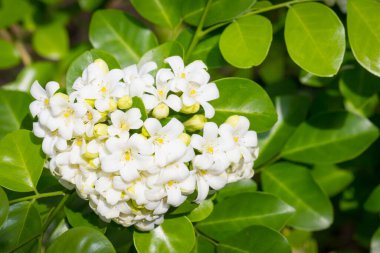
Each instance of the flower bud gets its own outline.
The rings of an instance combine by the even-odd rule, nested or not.
[[[107,64],[104,60],[100,59],[96,59],[94,62],[94,64],[98,66],[102,71],[105,74],[109,72],[109,69]]]
[[[169,114],[169,108],[166,104],[162,103],[158,105],[153,109],[153,110],[152,114],[155,118],[160,119],[166,118]]]
[[[69,96],[66,94],[59,92],[53,95],[56,96],[68,101],[69,101]]]
[[[115,111],[117,108],[117,102],[113,99],[109,99],[109,107],[108,111],[111,112]]]
[[[132,98],[129,96],[125,96],[121,97],[117,102],[117,105],[119,109],[125,109],[123,110],[131,108],[133,103]]]
[[[84,158],[91,160],[97,158],[99,154],[97,153],[91,153],[87,151],[87,153],[86,151],[83,155]]]
[[[94,136],[97,137],[107,136],[108,134],[108,125],[100,123],[94,126]]]
[[[179,136],[179,139],[183,141],[183,142],[186,146],[190,144],[191,138],[189,134],[185,133],[181,133]]]
[[[231,116],[224,122],[234,127],[236,127],[240,119],[240,116],[237,115],[233,115]]]
[[[200,104],[198,103],[196,103],[190,106],[183,106],[180,111],[181,112],[187,114],[192,114],[198,112],[200,108]]]
[[[202,130],[204,126],[207,121],[207,119],[204,115],[200,114],[196,114],[198,115],[195,115],[185,122],[183,123],[187,131],[194,132],[198,130]]]
[[[108,112],[99,112],[99,113],[101,117],[98,122],[105,122],[107,120]]]

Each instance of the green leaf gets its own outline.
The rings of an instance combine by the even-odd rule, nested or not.
[[[41,175],[44,163],[44,159],[41,155],[41,146],[31,132],[26,130],[17,130],[5,136],[0,142],[0,185],[13,191],[24,192],[35,191],[40,175]]]
[[[291,217],[288,224],[295,228],[308,231],[321,230],[331,226],[333,219],[333,208],[327,196],[314,180],[310,172],[304,167],[290,163],[282,162],[271,166],[263,170],[262,179],[264,190],[277,196],[296,209],[295,215]]]
[[[93,16],[91,20],[89,34],[92,45],[96,48],[106,51],[114,56],[118,60],[122,67],[132,64],[137,63],[142,55],[149,50],[157,46],[157,40],[152,31],[143,27],[138,23],[132,17],[128,16],[121,11],[115,10],[98,10]]]
[[[66,89],[68,93],[72,92],[72,86],[75,81],[77,78],[82,76],[82,73],[87,66],[92,63],[97,59],[101,59],[105,61],[108,65],[109,69],[120,68],[120,66],[114,57],[108,53],[104,51],[96,49],[93,49],[82,54],[72,62],[68,70],[66,78]]]
[[[102,5],[105,0],[79,0],[78,2],[82,10],[87,11],[92,11],[99,7],[101,5]]]
[[[208,218],[198,223],[197,227],[200,231],[217,240],[223,240],[240,231],[252,225],[264,225],[277,230],[282,228],[293,214],[294,213],[294,209],[276,197],[270,194],[258,192],[253,193],[243,193],[230,198],[227,198],[214,205],[214,210]]]
[[[79,227],[68,230],[64,233],[55,240],[47,249],[46,253],[96,253],[116,253],[116,252],[110,241],[100,232],[94,229],[87,227]]]
[[[211,120],[219,124],[224,122],[230,115],[239,115],[247,117],[250,120],[252,129],[258,132],[262,132],[270,129],[275,123],[277,119],[277,115],[275,109],[271,100],[263,88],[255,82],[248,79],[238,78],[226,78],[215,81],[215,82],[219,90],[220,96],[217,100],[211,101],[211,103],[214,107],[216,112],[214,118]]]
[[[246,193],[252,192],[256,192],[257,190],[257,184],[251,179],[244,179],[236,182],[230,183],[225,186],[225,187],[218,191],[217,196],[217,201],[221,201],[226,198],[235,196],[243,192]]]
[[[20,57],[18,52],[15,46],[9,42],[4,40],[0,40],[0,69],[5,69],[13,67],[18,65],[20,61]]]
[[[33,204],[33,202],[21,202],[10,206],[8,217],[7,219],[0,228],[0,249],[4,252],[10,252],[16,248],[20,245],[28,241],[41,233],[41,225],[42,227],[40,216]]]
[[[254,162],[256,167],[261,165],[270,160],[280,153],[289,138],[294,132],[298,126],[305,118],[310,104],[310,100],[308,97],[300,95],[290,95],[288,96],[281,96],[275,98],[275,105],[277,112],[278,120],[271,130],[267,132],[258,135],[259,141],[260,150],[258,159]]]
[[[286,238],[278,232],[267,227],[261,226],[252,226],[245,229],[223,241],[218,245],[218,253],[244,253],[266,253],[270,252],[283,253],[291,253],[291,249],[288,242]]]
[[[141,118],[144,122],[146,120],[148,116],[147,117],[147,112],[144,104],[141,98],[136,96],[132,98],[133,103],[132,101],[133,107],[134,107],[139,109],[141,113]]]
[[[294,161],[319,164],[329,164],[341,162],[355,158],[367,149],[379,136],[379,131],[369,120],[348,112],[328,112],[316,115],[306,122],[302,123],[288,141],[283,150],[282,155],[285,158]]]
[[[131,3],[141,16],[153,23],[164,27],[171,28],[175,28],[181,21],[181,13],[180,9],[181,5],[180,1],[174,0],[146,0],[142,1],[138,0],[131,0]]]
[[[203,236],[198,234],[197,239],[196,237],[196,242],[192,251],[190,252],[193,253],[201,253],[212,252],[216,252],[214,244],[213,244]]]
[[[312,176],[322,189],[326,192],[329,197],[334,196],[341,192],[350,184],[351,184],[354,179],[353,173],[350,171],[341,169],[334,165],[318,165],[313,168],[312,172]]]
[[[238,19],[232,23],[224,30],[220,39],[220,50],[225,60],[232,65],[239,68],[248,68],[259,65],[263,62],[267,55],[272,41],[272,26],[270,21],[265,17],[257,15],[251,15],[253,16],[248,16]]]
[[[9,209],[9,205],[7,196],[4,190],[0,187],[0,227],[6,219],[8,214]]]
[[[215,68],[223,66],[225,63],[220,51],[219,46],[220,34],[213,36],[205,39],[200,42],[195,48],[192,52],[190,56],[189,61],[190,62],[197,60],[202,60],[206,64],[209,69],[211,68]]]
[[[329,85],[334,79],[334,77],[322,77],[316,76],[304,70],[301,70],[299,78],[300,82],[305,85],[313,87],[324,87]]]
[[[345,49],[345,33],[343,25],[335,13],[328,7],[319,3],[302,3],[290,7],[286,18],[285,29],[285,41],[290,56],[300,67],[313,74],[319,76],[331,76],[337,73],[343,60]]]
[[[106,236],[111,242],[115,249],[117,253],[128,253],[130,249],[133,245],[133,235],[132,230],[115,223],[109,223],[107,227]]]
[[[205,200],[200,203],[199,206],[192,210],[188,216],[187,214],[187,216],[191,222],[198,222],[205,219],[212,213],[214,206],[212,200],[208,199],[209,200]]]
[[[150,50],[143,55],[139,63],[139,65],[141,65],[150,61],[152,61],[156,62],[158,68],[162,68],[166,65],[164,62],[165,59],[171,56],[177,55],[183,57],[184,53],[183,47],[177,42],[167,42],[163,44],[162,44],[157,47]]]
[[[371,74],[362,68],[360,66],[359,68],[349,69],[344,71],[339,82],[339,88],[342,94],[346,99],[345,103],[347,110],[358,114],[367,117],[373,114],[375,110],[378,103],[378,97],[376,93],[380,90],[380,87],[378,77]]]
[[[244,13],[252,6],[256,3],[256,0],[236,0],[232,1],[228,0],[214,0],[211,4],[204,22],[204,26],[208,26],[225,21],[230,20]],[[182,4],[183,19],[188,23],[195,26],[198,25],[205,7],[208,0],[185,0]]]
[[[25,17],[29,15],[30,15],[33,10],[31,5],[29,1],[23,0],[3,0],[1,1],[0,10],[0,29],[5,28],[15,23],[20,21]]]
[[[378,185],[371,193],[370,195],[364,204],[365,211],[366,210],[370,212],[379,213],[380,213],[380,185]]]
[[[75,194],[73,194],[68,201],[64,209],[67,219],[69,223],[72,227],[79,227],[81,226],[90,227],[99,231],[103,233],[106,231],[107,223],[103,222],[93,211],[89,206],[89,202],[80,198]]]
[[[355,57],[362,66],[375,75],[380,76],[380,66],[379,62],[380,54],[380,28],[378,19],[380,15],[380,2],[373,0],[351,0],[347,2],[347,25],[349,42],[353,53]]]
[[[36,52],[43,57],[53,60],[58,60],[62,58],[67,54],[69,47],[69,41],[68,34],[64,26],[58,23],[53,23],[53,24],[41,27],[38,28],[33,35],[33,47]]]
[[[373,235],[371,239],[370,249],[371,251],[369,252],[374,253],[380,252],[380,229],[379,227]]]
[[[37,80],[42,84],[44,84],[53,79],[56,68],[55,64],[48,62],[35,62],[32,64],[27,66],[21,70],[16,79],[16,80],[2,87],[3,88],[9,90],[16,90],[25,92],[29,92],[30,89],[34,81]]]
[[[163,253],[175,253],[180,252],[187,253],[191,251],[195,243],[195,238],[194,229],[192,223],[185,217],[178,217],[180,218],[165,219],[164,223],[158,227],[151,231],[147,232],[141,232],[135,231],[133,235],[134,239],[134,244],[138,252],[143,253],[154,253],[158,252]]]
[[[0,90],[0,138],[9,133],[20,128],[23,120],[29,112],[29,105],[33,99],[29,95],[23,92],[13,91]]]

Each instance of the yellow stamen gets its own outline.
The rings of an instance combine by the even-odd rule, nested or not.
[[[158,137],[155,139],[158,144],[163,144],[164,143],[164,139],[162,137]]]
[[[234,136],[233,139],[236,143],[239,141],[239,137],[238,136]]]
[[[93,118],[93,114],[90,112],[88,112],[87,115],[88,120],[92,120]]]
[[[128,150],[125,154],[125,160],[130,161],[131,159],[131,152]]]
[[[186,78],[186,75],[183,71],[181,74],[181,78]]]
[[[195,89],[191,89],[189,93],[191,97],[192,96],[195,96],[197,92]]]
[[[78,146],[82,146],[83,142],[83,140],[81,139],[77,139],[76,142],[77,147]]]
[[[129,126],[128,125],[125,121],[121,121],[120,126],[121,129],[125,130],[129,130]]]
[[[49,103],[49,99],[45,99],[44,102],[44,103],[46,107]]]
[[[214,148],[210,146],[207,148],[207,152],[212,154],[213,152],[214,154]]]
[[[159,91],[158,89],[158,95],[161,97],[163,97],[164,93],[164,91],[160,89]]]
[[[73,110],[72,109],[68,109],[64,112],[63,116],[66,118],[67,118],[73,114]]]
[[[99,90],[103,93],[105,93],[107,90],[108,89],[104,86]]]
[[[207,173],[207,171],[205,170],[198,170],[200,175],[206,175]]]
[[[170,181],[166,184],[169,186],[175,185],[173,184],[177,183],[173,180]]]

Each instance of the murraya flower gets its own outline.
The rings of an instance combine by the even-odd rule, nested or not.
[[[157,64],[154,62],[146,62],[140,66],[134,65],[129,66],[123,69],[123,79],[129,89],[129,95],[132,97],[136,96],[141,97],[145,92],[149,92],[153,89],[154,79],[150,72],[157,68]]]
[[[258,152],[256,132],[249,130],[249,121],[246,117],[232,116],[219,127],[213,122],[206,121],[214,115],[214,107],[208,102],[219,97],[217,86],[209,81],[210,77],[203,62],[197,61],[185,66],[181,57],[176,56],[165,59],[171,68],[159,69],[155,76],[150,73],[158,67],[154,62],[130,66],[124,69],[109,69],[106,63],[99,59],[87,67],[73,85],[73,92],[69,95],[57,93],[59,86],[56,82],[49,82],[44,90],[37,82],[32,85],[31,94],[36,99],[30,106],[31,114],[39,120],[33,124],[33,133],[42,139],[42,150],[47,156],[46,166],[65,188],[76,190],[80,197],[89,201],[89,205],[100,218],[108,222],[112,220],[125,226],[133,226],[144,231],[153,229],[164,221],[164,216],[171,207],[178,207],[193,193],[197,194],[195,202],[199,203],[207,198],[210,189],[219,190],[228,183],[253,176],[253,164]],[[132,97],[139,97],[145,106],[146,112],[140,101]],[[204,112],[198,110],[202,107]]]

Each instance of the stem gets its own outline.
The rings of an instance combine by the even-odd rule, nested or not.
[[[185,59],[188,59],[190,56],[193,50],[198,43],[200,39],[203,35],[202,29],[203,29],[204,22],[212,2],[212,0],[208,0],[205,8],[202,14],[202,16],[191,42],[191,43],[187,51]]]
[[[294,1],[290,1],[278,4],[264,8],[259,9],[248,13],[242,16],[248,16],[257,14],[270,11],[273,10],[285,7],[290,7],[290,5],[299,3],[308,2],[312,2],[321,1],[319,0],[292,0]]]
[[[32,60],[30,55],[27,50],[22,41],[19,40],[15,42],[15,46],[19,53],[23,64],[26,66],[31,64]]]
[[[9,201],[10,204],[19,202],[24,201],[31,200],[35,200],[41,198],[51,197],[55,196],[64,195],[66,194],[62,191],[55,191],[57,192],[52,192],[37,194],[29,196],[16,199]]]
[[[46,220],[42,228],[42,231],[45,231],[51,222],[58,213],[64,206],[65,203],[70,196],[70,194],[66,194],[61,200],[57,206],[54,210],[49,216]]]

